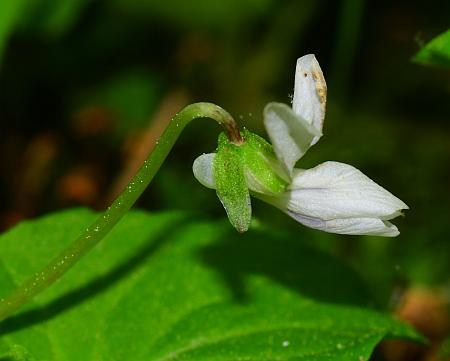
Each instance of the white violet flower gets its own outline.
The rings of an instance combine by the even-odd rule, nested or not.
[[[401,215],[401,211],[409,208],[406,204],[352,166],[330,160],[308,170],[294,168],[295,163],[321,138],[326,104],[326,83],[319,65],[314,55],[310,54],[297,59],[294,93],[292,107],[281,103],[269,103],[264,110],[264,124],[273,146],[262,138],[245,130],[242,133],[244,141],[241,145],[231,144],[223,133],[219,137],[217,153],[204,154],[197,158],[193,165],[193,172],[198,181],[207,187],[215,189],[227,212],[229,219],[239,232],[247,231],[251,217],[250,194],[278,208],[305,226],[332,233],[359,235],[397,236],[400,232],[389,220]]]

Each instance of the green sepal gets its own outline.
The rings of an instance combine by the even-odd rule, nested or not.
[[[245,143],[240,146],[240,151],[243,158],[244,166],[244,170],[249,188],[254,192],[268,194],[276,194],[285,191],[289,181],[289,176],[284,170],[277,159],[272,147],[265,139],[244,129],[242,132]]]
[[[249,191],[246,182],[244,171],[243,162],[240,149],[241,145],[237,145],[231,144],[223,133],[219,135],[219,139],[217,152],[213,162],[213,173],[215,181],[217,194],[225,209],[231,224],[235,227],[237,231],[242,233],[248,230],[251,220],[251,204]]]

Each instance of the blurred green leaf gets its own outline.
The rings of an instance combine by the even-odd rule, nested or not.
[[[117,74],[108,79],[97,86],[92,88],[88,88],[78,94],[76,98],[74,107],[78,108],[92,106],[105,108],[110,113],[115,121],[115,130],[117,134],[125,134],[132,130],[145,128],[150,124],[151,116],[156,107],[161,88],[161,84],[157,77],[140,70],[128,70],[123,73]]]
[[[244,236],[237,235],[227,223],[208,223],[189,220],[185,215],[170,213],[150,215],[144,212],[134,211],[128,214],[96,249],[88,255],[58,283],[37,298],[25,311],[1,324],[0,354],[6,355],[20,348],[21,354],[41,360],[252,360],[284,360],[306,357],[310,360],[367,360],[376,344],[385,337],[398,337],[419,340],[419,336],[407,326],[385,315],[352,306],[332,304],[336,297],[347,297],[348,293],[359,294],[360,289],[350,271],[329,256],[302,246],[302,241],[264,230],[253,230]],[[2,294],[6,294],[17,284],[34,272],[93,220],[96,215],[86,210],[70,210],[23,223],[0,237],[1,260],[0,271]]]
[[[449,357],[450,357],[450,335],[448,335],[442,343],[441,347],[440,348],[440,355],[442,358]]]
[[[14,30],[25,6],[27,0],[5,0],[0,2],[0,64],[7,41],[9,37]]]
[[[90,0],[65,0],[61,1],[45,0],[34,0],[36,1],[28,2],[26,11],[20,20],[20,28],[26,32],[36,32],[40,35],[44,35],[53,38],[57,38],[69,31],[79,18],[85,8],[90,2]]]
[[[192,28],[231,27],[236,26],[257,17],[268,10],[274,0],[215,0],[213,7],[210,0],[194,0],[190,1],[180,0],[152,1],[130,0],[113,0],[108,3],[118,12],[132,15],[144,21],[152,21],[156,19],[159,21],[167,22],[177,27],[182,26]]]
[[[417,53],[413,59],[416,62],[429,65],[435,65],[447,67],[450,67],[450,29],[445,32],[432,40],[427,44]]]
[[[73,24],[77,21],[82,11],[91,0],[65,0],[63,1],[48,1],[51,5],[48,10],[47,17],[42,23],[42,27],[45,32],[52,36],[59,36],[63,34],[70,29]]]

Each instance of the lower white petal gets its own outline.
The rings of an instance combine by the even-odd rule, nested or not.
[[[215,153],[207,153],[209,154],[204,154],[196,158],[194,162],[192,167],[195,178],[203,185],[208,188],[215,189],[215,181],[213,175],[213,161],[216,155]]]
[[[370,179],[357,169],[349,165],[336,162],[325,162],[314,168],[307,170],[294,169],[293,180],[290,190],[274,201],[279,208],[289,210],[296,213],[324,220],[351,218],[373,218],[388,220],[400,215],[402,209],[409,209],[406,204]]]
[[[291,211],[285,212],[300,223],[308,227],[331,233],[354,235],[369,235],[389,237],[394,237],[400,235],[397,227],[390,222],[374,218],[354,218],[344,219],[322,220],[318,218],[305,216]]]

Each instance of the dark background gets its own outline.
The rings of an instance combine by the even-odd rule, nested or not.
[[[288,229],[302,242],[305,234],[310,243],[335,255],[353,266],[368,283],[379,307],[397,310],[411,292],[421,292],[448,305],[450,290],[449,270],[450,182],[450,70],[416,64],[410,60],[422,46],[449,27],[450,1],[378,1],[348,0],[339,1],[209,0],[184,1],[101,0],[39,1],[16,0],[0,4],[0,229],[5,230],[22,220],[72,206],[87,206],[101,210],[118,193],[142,161],[171,117],[186,104],[198,101],[211,101],[227,109],[243,125],[263,136],[262,109],[267,102],[275,100],[288,103],[292,94],[296,58],[308,53],[316,54],[328,83],[329,99],[323,139],[298,164],[306,169],[327,160],[336,160],[354,165],[407,203],[411,207],[404,218],[396,220],[402,234],[396,239],[338,236],[307,230],[268,205],[253,201],[256,221]],[[203,188],[192,176],[191,165],[197,155],[214,150],[219,129],[213,122],[197,121],[185,131],[153,183],[137,205],[150,211],[182,209],[206,219],[226,216],[213,191]]]

